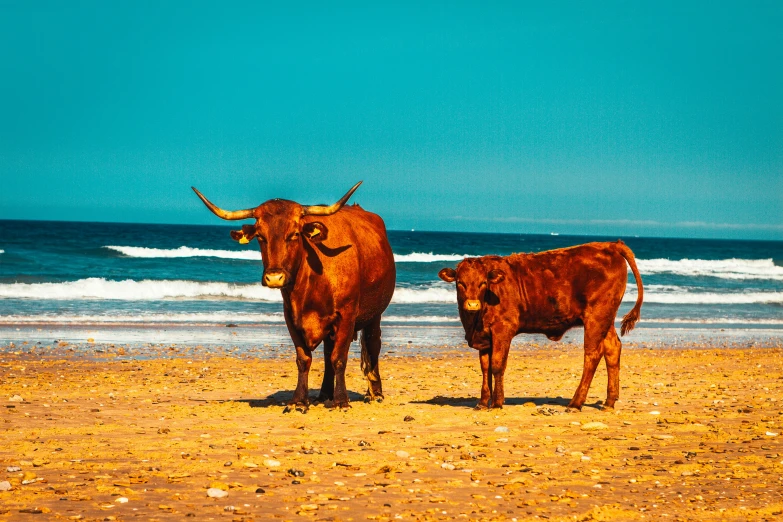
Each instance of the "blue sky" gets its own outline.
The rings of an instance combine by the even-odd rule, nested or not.
[[[188,188],[194,184],[221,207],[246,209],[276,196],[311,204],[335,201],[359,178],[365,181],[353,199],[386,219],[388,228],[401,229],[783,239],[783,3],[712,2],[436,3],[319,3],[213,2],[0,2],[0,218],[181,223],[217,223]]]

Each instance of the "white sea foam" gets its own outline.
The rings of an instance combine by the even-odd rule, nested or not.
[[[783,292],[733,292],[729,293],[699,292],[673,292],[659,293],[644,291],[644,303],[675,304],[716,304],[720,305],[739,304],[776,304],[783,303]],[[627,292],[622,301],[635,303],[637,296],[636,292]]]
[[[198,257],[215,257],[228,259],[251,260],[261,260],[260,252],[256,250],[237,251],[204,249],[182,246],[175,249],[165,249],[141,247],[108,245],[104,247],[121,253],[126,256],[136,258],[175,258]],[[410,254],[394,254],[395,262],[401,263],[406,262],[419,262],[423,263],[457,261],[461,260],[466,256],[454,254],[439,254],[414,252]]]
[[[203,313],[144,313],[131,315],[127,314],[101,314],[67,315],[52,314],[0,316],[0,324],[28,324],[32,323],[49,324],[127,324],[184,323],[202,324],[253,323],[284,323],[283,313],[259,314],[236,312],[205,312]]]
[[[671,260],[667,259],[637,259],[637,264],[642,275],[649,274],[668,273],[678,275],[694,277],[711,277],[740,280],[783,280],[783,266],[776,266],[772,259],[732,259],[714,260],[692,259]]]
[[[469,256],[465,255],[451,254],[440,254],[415,252],[410,254],[394,254],[394,259],[396,263],[407,262],[418,262],[422,263],[439,262],[447,262],[460,261]]]
[[[235,284],[223,282],[206,282],[179,280],[130,280],[116,281],[99,278],[88,278],[75,281],[55,283],[12,283],[0,284],[0,298],[52,300],[116,300],[145,301],[174,299],[185,300],[247,300],[269,302],[282,302],[281,291],[265,287],[260,284]],[[651,285],[645,288],[644,301],[648,303],[681,304],[730,304],[783,303],[783,292],[750,291],[746,292],[706,292],[687,287],[680,287],[669,285]],[[430,287],[398,287],[391,302],[399,304],[456,303],[456,293],[453,287],[436,283]],[[630,284],[623,301],[632,302],[636,300],[636,288]]]
[[[392,300],[393,303],[402,304],[444,303],[457,303],[456,290],[445,287],[433,287],[418,289],[403,287],[397,287]]]
[[[95,314],[73,315],[45,314],[0,316],[0,325],[30,325],[35,324],[46,325],[57,324],[110,325],[127,325],[138,327],[146,325],[169,324],[217,325],[236,324],[284,324],[283,313],[228,312],[174,313],[115,314]],[[657,318],[643,317],[642,324],[660,324],[771,325],[783,325],[783,319],[765,318],[720,317],[698,318]],[[453,326],[459,326],[459,318],[456,314],[452,316],[414,316],[384,315],[383,320],[384,324],[409,324],[413,323],[438,324]],[[622,320],[619,314],[616,321]]]
[[[285,320],[282,313],[211,312],[193,313],[182,313],[106,314],[64,315],[54,314],[20,315],[0,316],[0,324],[127,324],[140,326],[146,324],[221,324],[242,323],[283,324]],[[384,323],[412,323],[455,324],[459,322],[458,316],[451,317],[443,316],[398,316],[392,315],[383,317]]]
[[[5,251],[1,249],[0,250],[0,254],[3,254]]]
[[[282,298],[279,291],[270,289],[259,284],[233,284],[222,282],[206,282],[175,280],[132,280],[114,281],[101,278],[88,278],[70,282],[52,283],[26,283],[0,284],[0,298],[20,298],[66,300],[98,299],[103,300],[152,300],[175,299],[246,299],[262,301],[279,302]]]
[[[669,324],[714,324],[761,325],[783,325],[783,319],[759,318],[741,318],[737,317],[709,318],[649,318],[643,317],[640,323]],[[621,318],[618,315],[618,320]]]
[[[184,246],[174,249],[163,249],[142,247],[120,246],[109,245],[104,247],[105,248],[119,252],[129,257],[138,258],[176,258],[199,257],[213,257],[231,259],[259,261],[261,257],[260,251],[256,250],[236,251],[204,249],[194,248]]]

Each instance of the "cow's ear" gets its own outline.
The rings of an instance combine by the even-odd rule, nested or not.
[[[497,269],[492,269],[488,274],[487,279],[490,284],[495,284],[499,283],[504,280],[505,276],[504,271]]]
[[[328,230],[325,225],[319,222],[310,222],[304,224],[302,228],[302,234],[312,242],[317,243],[321,242],[327,239],[328,235]]]
[[[438,272],[438,277],[446,282],[451,283],[455,281],[457,276],[456,271],[451,268],[444,268]]]
[[[256,235],[256,229],[254,225],[243,225],[242,230],[236,231],[230,231],[231,238],[237,241],[241,244],[246,244],[250,242]]]

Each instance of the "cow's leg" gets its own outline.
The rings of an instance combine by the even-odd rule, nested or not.
[[[294,397],[288,404],[285,409],[286,413],[295,408],[305,413],[310,403],[308,396],[307,381],[310,376],[310,364],[313,362],[312,351],[306,344],[301,332],[297,330],[291,317],[290,311],[287,307],[283,307],[283,314],[285,317],[285,324],[288,328],[288,334],[290,335],[296,349],[296,368],[299,370],[296,383],[296,390],[294,390]]]
[[[602,350],[604,354],[608,374],[607,395],[606,401],[602,409],[606,411],[614,409],[614,405],[619,398],[619,377],[621,352],[622,344],[613,325],[602,343]]]
[[[363,329],[361,337],[361,366],[364,374],[368,381],[368,390],[364,400],[367,402],[374,401],[379,402],[383,401],[382,383],[379,371],[379,356],[381,349],[381,330],[380,325],[381,315],[374,319]]]
[[[312,361],[312,352],[308,348],[301,346],[296,346],[296,362],[298,370],[298,380],[296,389],[292,400],[287,406],[286,411],[290,411],[292,406],[303,413],[307,411],[309,407],[308,388],[308,384],[309,372]]]
[[[490,349],[480,350],[479,355],[483,381],[482,380],[481,396],[480,400],[475,409],[481,410],[488,409],[491,395],[492,381],[492,375],[490,371],[490,360],[492,352],[491,347]]]
[[[321,387],[318,398],[318,401],[324,402],[328,400],[333,400],[334,396],[334,392],[335,376],[331,358],[334,347],[334,341],[329,335],[323,340],[324,358],[324,373]]]
[[[602,346],[602,342],[611,323],[607,327],[595,320],[586,320],[584,331],[584,364],[581,380],[573,397],[568,406],[569,411],[577,410],[581,410],[586,398],[597,367],[603,355]]]
[[[492,352],[490,357],[491,373],[494,380],[494,389],[492,395],[492,408],[502,408],[504,401],[504,378],[510,346],[511,337],[498,335],[493,331],[492,342]]]
[[[334,400],[333,398],[334,407],[345,408],[349,408],[349,403],[345,379],[345,373],[347,364],[350,345],[354,337],[354,321],[341,320],[335,328],[334,348],[331,356],[331,360],[335,376]]]

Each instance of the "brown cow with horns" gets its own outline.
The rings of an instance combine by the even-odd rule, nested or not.
[[[638,297],[635,305],[622,320],[621,334],[625,335],[639,321],[644,288],[632,252],[621,240],[613,243],[592,243],[533,254],[514,254],[506,257],[492,256],[465,259],[458,264],[457,269],[443,268],[438,276],[446,282],[456,282],[460,316],[469,346],[479,350],[483,381],[478,409],[495,408],[501,408],[504,402],[504,377],[511,340],[519,333],[543,333],[551,340],[558,341],[571,327],[584,326],[584,366],[581,380],[568,408],[581,410],[597,367],[603,357],[606,361],[608,376],[607,396],[603,409],[612,409],[619,396],[619,369],[621,346],[614,324],[615,318],[626,288],[627,276],[626,262],[630,265],[638,288]]]
[[[215,206],[193,187],[197,195],[214,214],[225,220],[255,219],[255,225],[243,225],[242,230],[231,232],[232,238],[244,244],[256,237],[260,246],[264,268],[262,284],[271,288],[280,288],[283,296],[285,321],[296,350],[298,383],[287,412],[293,407],[305,413],[309,405],[308,380],[313,351],[323,340],[324,346],[325,372],[318,400],[333,400],[335,407],[348,407],[345,372],[350,344],[361,329],[362,369],[369,383],[366,399],[381,401],[383,397],[378,361],[381,345],[380,320],[393,295],[396,276],[393,255],[382,218],[355,205],[343,207],[361,183],[361,180],[337,202],[329,206],[304,206],[292,201],[273,199],[251,209],[227,212]]]

